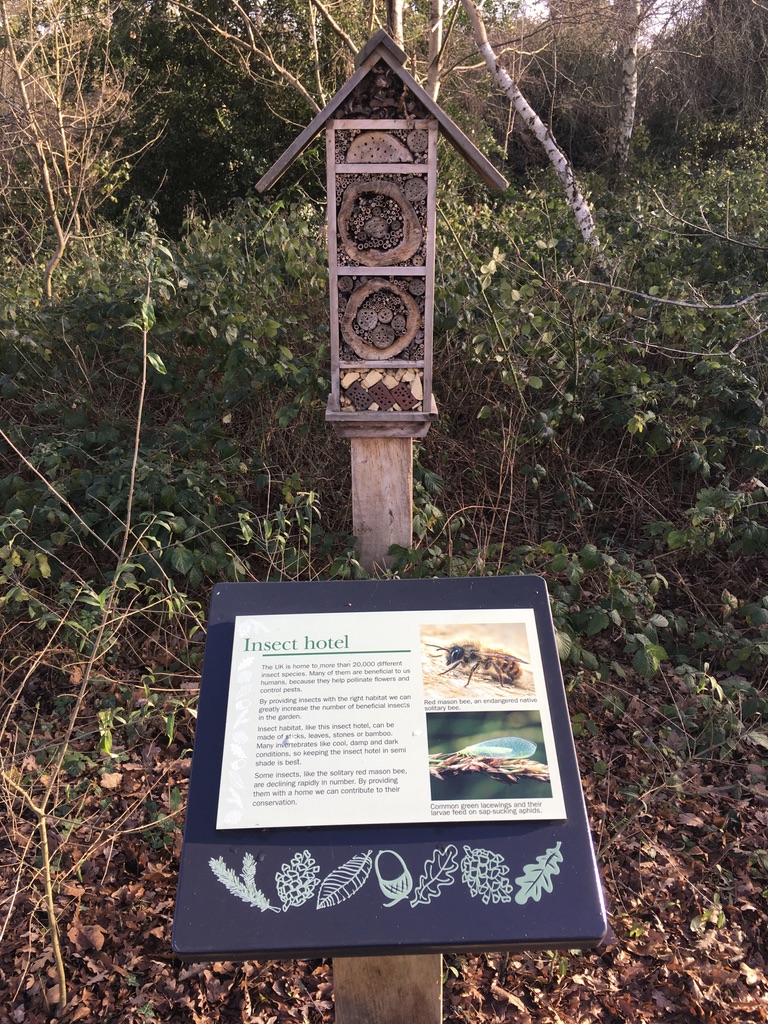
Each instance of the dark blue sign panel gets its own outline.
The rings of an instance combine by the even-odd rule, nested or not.
[[[173,936],[174,952],[188,960],[304,957],[591,946],[606,934],[605,913],[579,777],[545,582],[534,576],[444,580],[229,584],[216,587],[211,605]]]

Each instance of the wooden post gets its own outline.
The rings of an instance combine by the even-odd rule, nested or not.
[[[442,1019],[441,996],[441,958],[439,954],[420,954],[377,957],[335,958],[333,962],[336,1024],[436,1024]]]
[[[333,959],[335,1012],[336,1024],[440,1024],[442,1017],[442,957],[438,954],[344,957]],[[392,544],[412,545],[412,505],[413,501],[412,438],[353,438],[351,442],[353,525],[360,562],[368,571],[389,566],[387,551]]]
[[[361,564],[368,572],[389,567],[391,561],[386,554],[393,543],[406,547],[412,545],[412,511],[413,495],[412,438],[365,438],[351,439],[353,532],[357,540],[357,552]]]

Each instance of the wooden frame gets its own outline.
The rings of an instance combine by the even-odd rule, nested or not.
[[[257,190],[266,192],[325,127],[328,200],[328,243],[330,288],[331,366],[332,384],[325,417],[340,436],[350,438],[423,438],[438,413],[433,393],[433,340],[437,149],[438,132],[443,135],[491,188],[504,189],[509,184],[404,68],[406,55],[384,31],[378,31],[356,57],[356,72],[258,182]],[[388,204],[389,217],[371,217],[388,242],[380,248],[359,244],[357,248],[364,251],[357,260],[350,252],[350,213],[361,212],[371,195]],[[387,324],[405,319],[405,328],[358,328],[362,315],[376,325],[375,305],[382,302],[397,312],[388,314]],[[348,146],[362,159],[338,160],[337,143],[341,133],[356,133]],[[407,191],[419,174],[426,179],[427,193],[411,204]],[[345,314],[346,300],[340,301],[340,283],[344,292],[353,294],[357,322]],[[390,98],[382,105],[375,96],[381,79]],[[418,329],[414,330],[415,308],[407,294],[418,294]],[[420,229],[419,259],[414,258],[411,242]],[[427,139],[409,146],[410,133],[426,133]],[[409,281],[423,277],[424,289],[420,293]],[[375,280],[392,282],[392,288],[371,286]],[[339,201],[339,188],[350,195],[351,201]],[[392,244],[392,236],[402,234],[402,241]],[[367,301],[379,290],[381,300]],[[355,148],[355,139],[369,138]],[[366,388],[363,374],[373,381]],[[382,348],[381,358],[373,346]]]
[[[331,120],[326,127],[326,154],[328,209],[328,242],[331,332],[331,366],[332,388],[325,417],[342,437],[393,436],[423,437],[438,412],[432,392],[437,145],[438,125],[437,119],[345,119]],[[340,256],[340,235],[344,234],[344,225],[339,223],[341,204],[337,198],[341,182],[347,182],[345,197],[350,189],[363,190],[367,181],[380,191],[396,196],[399,192],[397,176],[420,175],[426,178],[426,207],[420,228],[423,232],[423,261],[418,265],[395,259],[374,267],[354,259],[344,250],[344,262]],[[342,316],[339,306],[339,279],[355,276],[359,281],[349,301],[364,288],[373,289],[377,282],[393,281],[393,289],[402,289],[408,279],[423,278],[423,314],[419,325],[423,335],[423,358],[376,358],[371,345],[361,345],[366,351],[364,357],[344,358]],[[373,370],[387,371],[391,375],[403,370],[417,372],[420,384],[420,409],[354,411],[344,399],[342,383],[345,377]],[[338,162],[337,146],[339,133],[359,133],[356,138],[365,138],[366,134],[384,136],[388,133],[425,132],[427,136],[426,160],[407,162]],[[386,284],[382,283],[380,291],[387,293]]]

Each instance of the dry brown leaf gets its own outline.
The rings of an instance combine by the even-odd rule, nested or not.
[[[77,951],[82,952],[93,949],[98,951],[102,949],[105,939],[105,932],[99,924],[87,925],[75,920],[67,930],[67,935],[70,941]]]
[[[702,827],[706,824],[702,818],[695,814],[685,812],[678,815],[677,819],[680,823],[694,827]]]

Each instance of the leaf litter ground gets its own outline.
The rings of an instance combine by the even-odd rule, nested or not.
[[[690,738],[667,731],[659,709],[670,699],[666,682],[625,681],[620,705],[586,682],[569,694],[572,712],[583,726],[576,742],[606,892],[611,928],[606,944],[597,950],[449,955],[444,959],[444,1021],[468,1024],[514,1021],[520,1024],[694,1024],[744,1024],[768,1021],[768,852],[768,798],[765,751],[745,741],[725,761],[686,750]],[[214,1024],[233,1022],[328,1024],[334,1020],[332,963],[328,960],[182,964],[171,954],[170,939],[192,727],[180,721],[170,746],[159,730],[107,763],[95,752],[86,728],[73,748],[55,815],[50,820],[56,908],[68,986],[68,1004],[58,1020]],[[0,1023],[39,1024],[55,1019],[59,989],[46,913],[34,819],[9,792],[0,848],[2,879],[2,943],[0,947]],[[38,762],[16,755],[21,778]],[[665,747],[655,741],[664,731]]]

